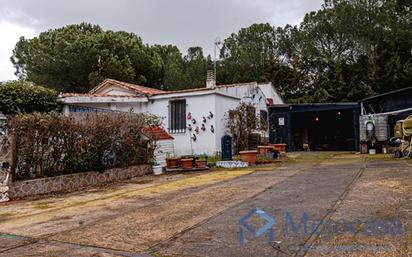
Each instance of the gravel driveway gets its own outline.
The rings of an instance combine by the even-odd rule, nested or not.
[[[412,167],[405,160],[395,160],[387,156],[364,156],[346,153],[295,153],[289,155],[289,161],[270,166],[238,170],[222,170],[205,173],[198,173],[139,178],[123,183],[76,193],[13,202],[0,206],[0,256],[223,256],[411,256],[412,184]],[[395,234],[380,232],[372,236],[347,230],[344,225],[350,223],[361,220],[359,231],[363,231],[362,225],[370,221],[399,221],[402,230]],[[252,236],[269,221],[262,219],[262,212],[274,222],[257,237]],[[240,219],[251,213],[245,223],[240,223]],[[318,224],[341,224],[334,226],[326,227]],[[345,227],[339,232],[339,226]]]

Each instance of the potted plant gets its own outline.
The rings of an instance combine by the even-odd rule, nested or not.
[[[376,154],[376,148],[375,148],[377,141],[376,137],[372,137],[370,142],[370,146],[368,152],[369,150],[369,154],[373,155]]]
[[[202,168],[202,169],[206,168],[207,156],[205,155],[200,155],[198,159],[196,161],[196,165],[198,168]]]
[[[248,151],[241,151],[239,152],[240,156],[240,159],[244,162],[248,162],[250,164],[256,164],[257,160],[257,156],[258,152],[257,150],[250,150]]]
[[[179,167],[181,162],[181,158],[179,157],[168,157],[166,158],[167,168],[170,169],[175,169]]]
[[[157,176],[157,175],[161,175],[163,170],[163,169],[162,165],[159,164],[155,162],[155,163],[152,164],[153,174]]]
[[[151,140],[153,141],[149,142],[151,151],[151,156],[150,160],[152,165],[152,169],[153,173],[155,176],[163,174],[162,173],[163,169],[162,165],[159,164],[156,158],[156,150],[158,147],[156,140]]]
[[[192,169],[193,167],[193,158],[183,158],[181,159],[182,167],[185,169]]]
[[[284,144],[274,144],[275,149],[276,149],[281,153],[285,153],[286,151],[286,146],[288,145]]]

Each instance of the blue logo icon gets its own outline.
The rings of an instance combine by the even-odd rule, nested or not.
[[[273,241],[273,226],[275,223],[274,219],[267,214],[267,213],[262,210],[258,208],[256,208],[256,210],[251,211],[240,219],[239,224],[239,228],[240,244],[243,246],[245,243],[245,230],[251,235],[252,235],[256,238],[258,238],[263,235],[267,230],[268,232],[268,241],[269,245],[271,245]],[[246,222],[255,215],[259,216],[262,219],[266,221],[266,224],[264,225],[256,231],[251,225]]]

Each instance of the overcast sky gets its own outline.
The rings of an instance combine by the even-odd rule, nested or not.
[[[20,36],[33,37],[46,30],[84,21],[100,25],[105,29],[131,31],[142,37],[143,41],[150,44],[176,44],[183,53],[191,46],[201,46],[207,54],[213,54],[213,43],[216,37],[225,38],[231,33],[236,32],[241,28],[256,23],[268,22],[276,26],[283,26],[287,24],[299,24],[305,13],[321,8],[322,0],[185,0],[48,0],[0,0],[0,81],[14,79],[14,70],[9,59],[15,44]]]

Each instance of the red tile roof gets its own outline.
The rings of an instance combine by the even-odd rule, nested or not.
[[[135,96],[125,95],[114,95],[104,94],[100,94],[92,93],[94,94],[88,93],[63,93],[58,96],[60,97],[75,97],[79,96],[90,97],[133,97]]]
[[[99,90],[107,86],[117,86],[122,88],[131,90],[139,94],[150,95],[148,96],[164,93],[165,91],[153,88],[146,87],[130,83],[120,81],[112,79],[106,79],[97,86],[90,91],[89,94],[93,94],[95,93]]]
[[[156,94],[158,95],[169,94],[180,93],[193,92],[204,91],[213,90],[212,88],[208,88],[204,87],[205,88],[197,88],[187,89],[177,90],[165,91],[162,93]]]
[[[143,129],[143,132],[149,137],[155,140],[165,140],[174,139],[171,135],[167,133],[164,129],[158,126],[154,127],[147,127]]]
[[[104,96],[106,95],[96,94],[96,92],[103,88],[107,86],[116,86],[127,89],[131,90],[139,94],[143,94],[148,96],[168,94],[181,93],[192,92],[212,90],[211,88],[197,88],[177,90],[166,91],[153,88],[146,87],[130,83],[119,81],[112,79],[106,79],[97,86],[91,90],[88,94],[80,94],[78,95],[87,96]],[[78,96],[74,94],[73,95],[63,94],[63,96]]]
[[[112,79],[106,79],[97,86],[90,91],[89,93],[85,94],[65,93],[60,96],[64,97],[79,96],[102,97],[124,97],[126,96],[116,95],[100,94],[96,93],[101,89],[107,86],[115,86],[126,89],[134,91],[138,94],[142,94],[148,96],[163,95],[179,93],[183,93],[204,91],[208,91],[215,90],[212,88],[205,88],[207,87],[199,88],[186,89],[178,90],[166,91],[153,88],[146,87],[130,83],[119,81]],[[216,88],[232,87],[246,85],[256,85],[256,82],[248,82],[246,83],[241,83],[226,85],[217,85]]]

